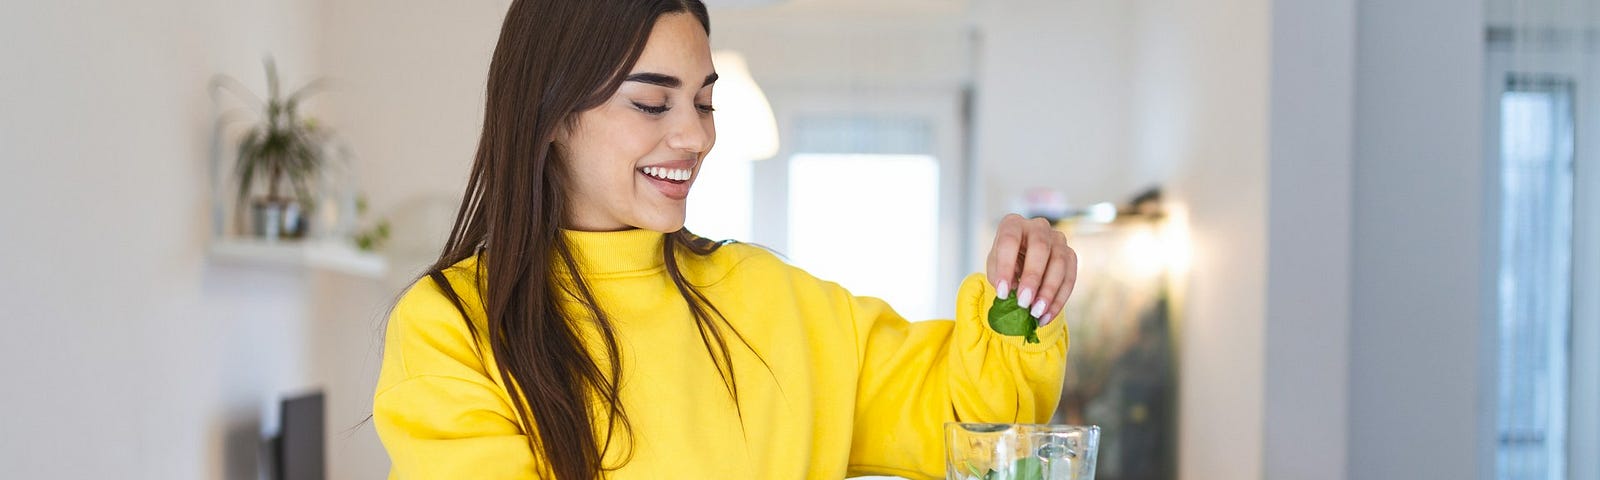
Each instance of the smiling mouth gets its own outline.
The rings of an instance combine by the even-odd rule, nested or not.
[[[691,169],[682,169],[659,167],[645,167],[638,170],[642,173],[652,178],[676,184],[686,183],[692,177],[693,173]]]

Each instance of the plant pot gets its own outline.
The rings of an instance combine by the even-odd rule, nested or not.
[[[251,233],[256,236],[271,241],[281,237],[282,214],[284,209],[281,202],[259,199],[252,202],[251,209]]]
[[[252,202],[251,214],[251,231],[256,236],[271,241],[282,239],[296,239],[304,237],[307,230],[307,218],[299,202],[292,200],[258,199]]]

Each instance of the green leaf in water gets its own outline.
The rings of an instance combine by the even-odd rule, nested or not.
[[[1001,334],[1013,336],[1023,336],[1026,343],[1036,344],[1041,342],[1037,336],[1038,320],[1031,316],[1027,308],[1019,305],[1014,294],[1005,299],[996,299],[989,310],[988,315],[988,320],[992,329]]]
[[[984,478],[988,475],[979,471],[976,466],[969,460],[966,461],[964,461],[965,466],[973,477],[978,478]]]
[[[1044,476],[1043,465],[1039,459],[1032,457],[1027,457],[1016,460],[1013,471],[1013,478],[1017,480],[1044,480]]]

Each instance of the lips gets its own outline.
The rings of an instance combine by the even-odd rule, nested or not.
[[[668,199],[683,200],[687,198],[694,172],[695,160],[689,159],[652,164],[635,170]]]

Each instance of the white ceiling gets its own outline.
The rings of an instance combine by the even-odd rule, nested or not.
[[[722,8],[742,8],[768,6],[784,2],[788,0],[703,0],[708,7],[713,9]]]
[[[972,0],[703,0],[711,9],[736,9],[769,10],[775,13],[819,13],[842,14],[859,13],[880,14],[900,14],[915,15],[965,12]]]

